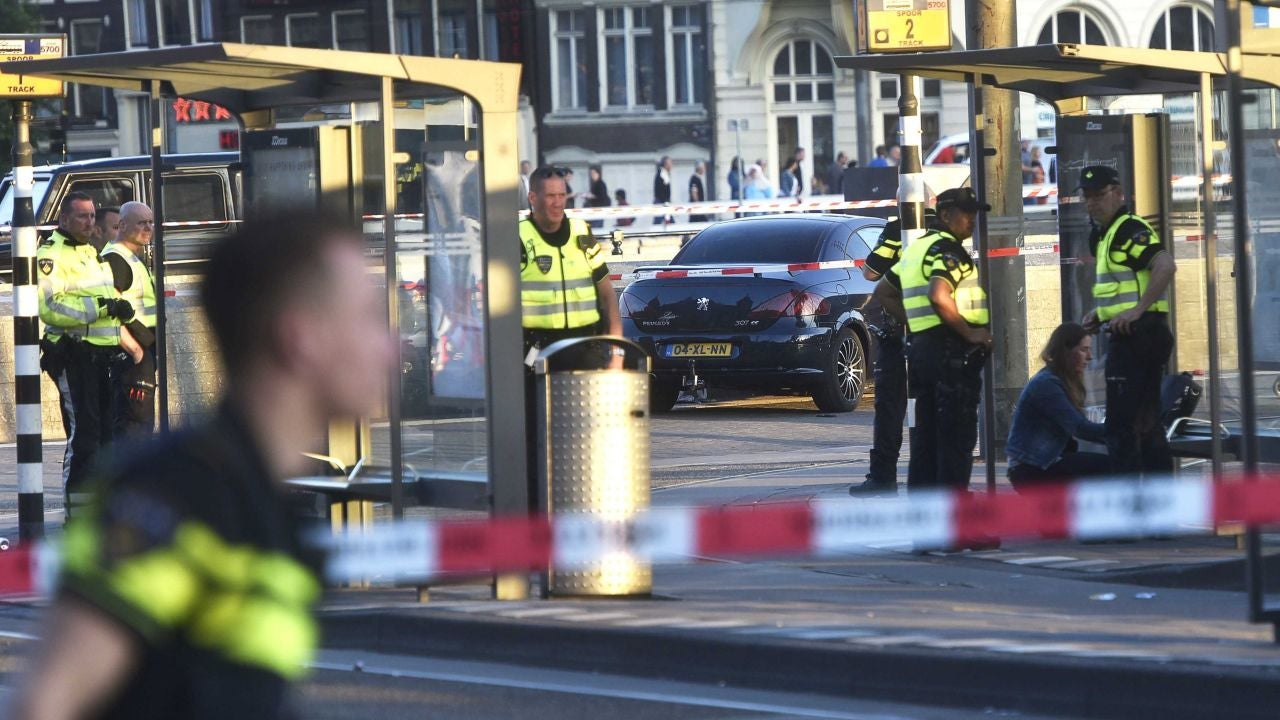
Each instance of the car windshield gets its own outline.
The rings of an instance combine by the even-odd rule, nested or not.
[[[721,223],[704,230],[693,238],[672,260],[673,265],[707,265],[755,263],[787,263],[816,262],[820,257],[824,238],[832,226],[829,222],[798,217]]]
[[[0,184],[0,225],[7,233],[7,228],[12,225],[13,204],[14,200],[12,178],[6,178]],[[32,197],[33,207],[37,212],[45,195],[49,182],[47,178],[36,178]]]

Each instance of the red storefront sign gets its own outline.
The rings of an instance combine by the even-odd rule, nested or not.
[[[176,123],[186,123],[220,121],[226,121],[234,119],[231,113],[226,109],[218,105],[204,101],[178,98],[171,103]]]

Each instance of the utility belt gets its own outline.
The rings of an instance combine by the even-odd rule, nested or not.
[[[988,359],[990,352],[987,346],[969,343],[946,326],[938,326],[919,333],[909,333],[907,340],[908,346],[929,347],[932,355],[940,359],[945,368],[955,370],[971,370],[982,367]]]
[[[1132,323],[1130,337],[1150,331],[1160,327],[1167,327],[1168,323],[1168,313],[1155,311],[1147,311],[1137,320]],[[1115,333],[1110,333],[1111,338],[1122,337],[1126,337]]]
[[[110,369],[124,353],[118,345],[106,346],[94,345],[72,334],[62,334],[55,336],[45,335],[40,342],[41,357],[40,364],[41,369],[55,377],[61,374],[70,363],[86,357],[99,366]]]

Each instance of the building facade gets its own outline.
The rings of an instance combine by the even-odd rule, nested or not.
[[[846,0],[348,0],[37,0],[45,31],[66,33],[72,55],[224,41],[516,61],[524,65],[520,157],[575,169],[574,191],[588,190],[587,166],[599,163],[610,189],[627,189],[631,203],[651,203],[656,161],[663,155],[673,158],[672,200],[688,200],[688,179],[697,161],[708,162],[707,190],[710,197],[728,197],[727,171],[734,156],[751,163],[763,160],[774,184],[785,159],[799,146],[807,150],[803,179],[806,195],[841,150],[865,164],[855,151],[857,124],[868,123],[873,145],[896,142],[898,77],[870,76],[871,108],[856,108],[853,73],[836,67],[833,58],[855,52],[854,4]],[[1019,0],[1017,30],[1020,44],[1068,42],[1193,50],[1213,50],[1212,4],[1206,0],[1158,0],[1152,3],[1116,3],[1097,0]],[[148,151],[148,99],[135,93],[71,86],[62,113],[43,103],[39,122],[64,128],[69,159]],[[926,81],[919,92],[925,144],[968,129],[967,94],[963,86]],[[235,128],[210,107],[176,102],[168,109],[171,151],[215,150],[225,128]],[[1023,96],[1020,133],[1027,138],[1053,136],[1053,111]],[[1098,98],[1099,107],[1155,109],[1159,101],[1129,98],[1122,102]],[[965,37],[964,15],[958,8],[951,21],[957,48]],[[1174,102],[1170,114],[1187,112]]]

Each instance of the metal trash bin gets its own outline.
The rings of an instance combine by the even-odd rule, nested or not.
[[[643,348],[622,338],[599,336],[564,340],[551,344],[539,354],[534,365],[539,390],[537,394],[539,506],[545,512],[557,514],[589,513],[611,519],[624,519],[650,507],[649,359]],[[621,552],[594,564],[562,569],[552,568],[543,581],[543,595],[606,596],[649,594],[652,586],[651,567]],[[607,369],[611,357],[621,356],[624,369]]]

